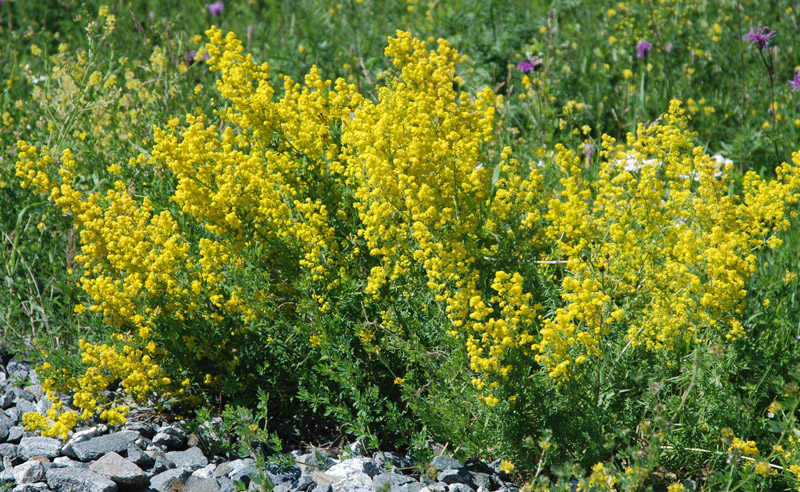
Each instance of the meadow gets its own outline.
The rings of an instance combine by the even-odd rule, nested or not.
[[[479,1],[475,0],[157,1],[0,0],[0,264],[0,348],[34,361],[54,408],[25,416],[26,428],[64,439],[89,421],[122,425],[133,406],[149,406],[201,423],[222,413],[229,442],[256,437],[275,446],[331,432],[377,449],[404,449],[425,464],[441,446],[458,458],[502,459],[502,468],[527,490],[639,490],[800,490],[800,303],[797,274],[800,270],[800,69],[799,2],[792,0]]]

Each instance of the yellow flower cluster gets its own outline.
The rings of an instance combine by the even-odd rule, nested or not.
[[[547,368],[552,379],[567,380],[587,357],[601,357],[604,338],[626,325],[628,344],[654,350],[669,350],[720,334],[731,340],[746,335],[737,317],[743,310],[745,283],[756,268],[754,250],[763,246],[776,247],[781,244],[778,233],[788,227],[791,207],[798,202],[800,154],[795,154],[793,163],[779,166],[776,180],[765,180],[752,173],[746,174],[740,198],[730,193],[731,162],[705,154],[699,147],[694,147],[680,103],[674,100],[662,124],[638,128],[636,136],[629,135],[627,144],[618,145],[611,137],[604,137],[603,162],[594,181],[583,177],[579,156],[561,147],[556,160],[563,172],[561,192],[549,202],[545,217],[549,223],[545,230],[570,274],[564,278],[562,297],[566,305],[544,322],[540,342],[534,345],[536,360]]]
[[[29,412],[22,417],[27,430],[41,430],[44,436],[61,436],[63,440],[80,420],[86,420],[96,416],[112,425],[117,425],[125,422],[129,407],[107,399],[103,394],[113,382],[118,381],[127,394],[141,402],[150,400],[167,391],[171,383],[170,379],[163,374],[158,364],[153,360],[155,347],[152,342],[142,349],[133,349],[122,336],[117,336],[123,343],[121,349],[105,344],[93,344],[80,339],[81,361],[86,368],[84,373],[68,379],[64,387],[57,388],[55,377],[47,377],[44,382],[43,389],[53,403],[52,408],[45,415],[35,412]],[[73,404],[79,412],[71,410],[65,411],[63,402],[59,400],[57,393],[58,389],[71,391],[73,395]],[[46,362],[40,369],[45,374],[63,372],[55,370]]]

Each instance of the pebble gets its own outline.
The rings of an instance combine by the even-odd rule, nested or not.
[[[135,492],[139,491],[236,492],[241,487],[256,489],[259,475],[268,477],[275,485],[274,492],[514,492],[519,488],[505,481],[506,477],[498,469],[499,460],[489,465],[473,461],[463,462],[448,456],[437,456],[429,464],[437,470],[438,480],[432,483],[426,474],[421,475],[410,457],[391,451],[369,452],[362,438],[343,448],[344,455],[337,459],[316,450],[296,449],[286,454],[297,463],[286,468],[270,462],[261,472],[252,458],[234,458],[221,455],[218,449],[208,447],[201,449],[200,445],[217,441],[216,431],[222,423],[217,417],[202,428],[199,436],[189,435],[181,423],[159,425],[136,420],[137,411],[130,412],[130,421],[117,430],[102,424],[72,431],[66,440],[39,436],[25,431],[21,424],[22,414],[31,411],[45,412],[50,406],[31,365],[12,359],[0,360],[0,375],[9,374],[8,380],[0,380],[0,489],[10,481],[12,492]]]

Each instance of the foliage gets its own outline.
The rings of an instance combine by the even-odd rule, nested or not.
[[[800,190],[796,103],[789,80],[797,47],[789,40],[788,3],[750,17],[750,2],[558,2],[551,8],[536,2],[374,2],[362,0],[341,4],[297,1],[297,15],[285,6],[230,1],[219,16],[199,4],[186,8],[177,22],[161,20],[169,1],[149,12],[136,8],[68,5],[76,15],[43,15],[26,30],[20,27],[40,12],[11,1],[0,6],[9,20],[0,53],[8,68],[0,156],[0,193],[13,207],[2,210],[4,275],[0,311],[5,337],[17,349],[36,343],[45,389],[55,405],[47,414],[26,414],[26,427],[66,438],[77,423],[97,418],[119,425],[133,403],[194,412],[201,435],[215,408],[225,423],[205,444],[232,455],[254,455],[265,470],[282,445],[277,436],[303,437],[332,425],[379,448],[403,444],[427,460],[431,441],[444,442],[466,457],[504,458],[503,467],[541,490],[649,489],[768,490],[796,484],[799,435],[795,419],[798,394],[797,204]],[[778,33],[766,46],[746,47],[746,27],[765,22]],[[235,20],[259,18],[263,32]],[[381,16],[403,30],[383,32]],[[59,392],[72,394],[72,406],[61,403]],[[451,22],[455,11],[472,30]]]

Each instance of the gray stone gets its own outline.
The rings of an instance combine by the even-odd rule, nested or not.
[[[422,488],[419,492],[447,492],[448,485],[442,482],[436,482]]]
[[[175,450],[179,449],[185,445],[187,439],[185,433],[175,426],[168,426],[161,429],[152,439],[154,443],[164,447],[169,450]]]
[[[83,469],[76,467],[66,467],[64,468],[50,468],[46,473],[47,483],[54,492],[115,492],[118,486],[112,481],[89,470]]]
[[[136,431],[122,431],[117,433],[100,436],[92,438],[86,441],[75,443],[72,447],[73,456],[81,461],[90,461],[98,459],[99,457],[111,452],[122,453],[140,436]]]
[[[89,468],[90,464],[74,460],[70,458],[65,456],[54,458],[53,463],[53,467],[68,467]]]
[[[91,427],[75,432],[71,438],[67,442],[62,449],[62,454],[72,458],[77,458],[77,457],[73,449],[74,445],[78,443],[87,441],[98,436],[98,431],[97,427]]]
[[[473,488],[468,485],[461,483],[454,483],[448,486],[448,492],[475,492]]]
[[[466,484],[475,489],[471,474],[465,470],[448,469],[441,472],[438,477],[438,481],[451,485],[457,483]]]
[[[37,482],[34,483],[19,484],[12,489],[11,488],[11,492],[45,492],[49,491],[47,483],[41,482]]]
[[[317,486],[313,488],[311,492],[333,492],[333,489],[331,485],[332,484],[326,483],[318,485]]]
[[[336,461],[320,452],[316,451],[312,453],[298,455],[296,458],[296,464],[300,469],[302,473],[308,473],[315,470],[325,470],[336,464]]]
[[[220,492],[221,488],[217,480],[210,478],[204,478],[192,475],[186,482],[184,492]]]
[[[15,395],[10,391],[5,389],[0,395],[0,409],[4,410],[10,408],[14,403]]]
[[[28,379],[32,385],[42,384],[41,383],[35,369],[31,368],[29,371],[28,375]]]
[[[397,492],[419,492],[424,486],[424,484],[416,481],[414,481],[407,484],[401,486],[397,488]]]
[[[32,412],[36,412],[36,405],[32,402],[22,399],[18,399],[14,401],[14,406],[6,410],[5,413],[7,414],[14,424],[22,424],[22,416],[26,413]]]
[[[300,491],[304,491],[309,489],[314,483],[313,479],[310,476],[306,475],[299,478],[294,485],[294,490]]]
[[[493,475],[491,475],[484,473],[475,472],[471,472],[472,480],[473,484],[478,488],[483,487],[488,491],[492,491],[496,490],[502,486],[502,484],[498,478]]]
[[[184,488],[187,480],[191,475],[191,471],[184,469],[171,469],[154,476],[150,480],[150,486],[151,488],[160,492],[170,492],[174,490],[180,490]]]
[[[19,465],[18,465],[13,468],[13,474],[15,479],[18,484],[26,484],[44,481],[45,472],[41,462],[37,460],[29,460]]]
[[[332,485],[333,489],[333,492],[376,492],[376,489],[371,480],[367,481],[363,480],[356,476],[352,476],[347,479],[336,483]],[[369,476],[363,473],[355,475],[362,475],[366,477]]]
[[[327,475],[338,476],[342,478],[349,478],[352,474],[363,473],[367,475],[371,478],[378,474],[380,471],[372,458],[350,458],[330,467],[326,472]]]
[[[218,465],[211,463],[202,468],[193,471],[192,476],[203,478],[214,478],[214,473]]]
[[[0,485],[4,482],[14,482],[15,480],[13,472],[13,468],[10,463],[10,460],[4,459],[4,468],[0,472]]]
[[[275,485],[290,482],[294,482],[300,478],[302,473],[299,467],[295,466],[284,466],[274,463],[270,463],[267,467],[267,473]]]
[[[134,421],[128,423],[124,426],[124,430],[130,430],[138,432],[142,436],[148,439],[152,439],[156,433],[156,425],[145,422]]]
[[[0,411],[0,442],[3,442],[7,440],[9,436],[10,430],[15,424],[4,412]]]
[[[115,452],[110,452],[91,464],[90,469],[94,472],[109,479],[122,486],[137,488],[146,486],[148,481],[147,476],[139,466],[123,458]]]
[[[153,465],[150,471],[151,475],[156,475],[160,474],[164,472],[175,468],[175,464],[163,458],[155,458]]]
[[[373,454],[373,459],[378,467],[382,470],[396,472],[400,469],[406,469],[412,467],[413,463],[409,460],[394,453],[390,452],[377,452]]]
[[[34,394],[30,392],[25,389],[18,387],[13,387],[11,390],[15,397],[15,403],[19,403],[21,401],[27,401],[32,403],[36,401]],[[41,387],[39,389],[41,392]]]
[[[250,458],[245,459],[240,459],[220,464],[213,474],[217,477],[226,476],[235,481],[239,479],[237,477],[248,475],[254,476],[256,472],[255,461]]]
[[[207,465],[208,461],[199,447],[192,447],[184,451],[174,451],[166,453],[166,459],[174,463],[179,468],[186,468],[194,471]]]
[[[52,459],[59,456],[62,444],[58,439],[47,437],[26,437],[21,440],[17,450],[17,454],[21,459],[26,461],[34,457],[42,457]]]
[[[37,401],[41,399],[44,395],[42,386],[38,384],[32,384],[25,387],[24,391],[34,396],[32,401]]]
[[[463,464],[458,460],[454,458],[447,456],[435,456],[431,462],[431,465],[435,467],[438,471],[442,471],[454,469],[458,469],[463,468]]]
[[[377,490],[381,491],[384,490],[389,491],[401,486],[416,481],[411,477],[395,473],[381,473],[373,478],[373,482]]]
[[[12,382],[25,380],[28,376],[31,367],[30,363],[13,360],[8,363],[6,367],[6,371],[8,375]]]
[[[5,440],[9,443],[18,443],[24,436],[24,426],[13,426],[9,429],[7,439]]]
[[[238,488],[234,482],[230,478],[226,477],[220,477],[216,479],[220,487],[220,492],[238,492]]]
[[[18,454],[17,450],[18,446],[14,444],[8,443],[0,444],[0,457],[12,459],[12,460],[16,458]]]
[[[141,449],[137,446],[133,445],[129,445],[127,449],[127,459],[142,468],[147,469],[152,468],[155,463],[155,459],[146,453]]]
[[[235,482],[239,481],[243,481],[248,484],[252,479],[258,475],[258,469],[254,463],[251,463],[244,466],[234,468],[236,469],[227,476]]]
[[[349,450],[352,457],[367,457],[367,450],[364,444],[363,440],[358,440],[348,445],[347,448]]]

